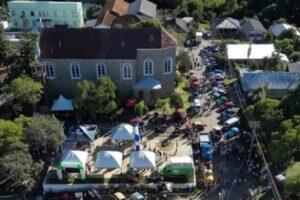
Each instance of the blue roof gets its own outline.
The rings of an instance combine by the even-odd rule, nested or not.
[[[149,77],[146,78],[139,82],[133,85],[133,89],[135,90],[140,89],[161,89],[161,85],[160,81],[157,80],[153,78]]]
[[[243,91],[247,92],[260,87],[265,87],[270,90],[275,89],[292,90],[296,89],[299,84],[300,77],[300,73],[292,72],[260,72],[256,73],[244,73],[242,78],[241,76],[241,82],[243,90]]]

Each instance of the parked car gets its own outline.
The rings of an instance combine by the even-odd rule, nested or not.
[[[239,123],[240,121],[239,117],[233,117],[229,119],[224,122],[224,128],[229,128]]]
[[[238,135],[240,131],[239,130],[237,127],[232,127],[231,129],[224,134],[226,140],[228,140]]]

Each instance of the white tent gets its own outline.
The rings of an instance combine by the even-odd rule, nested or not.
[[[227,56],[229,60],[243,60],[248,59],[248,55],[249,57],[249,59],[254,59],[252,60],[259,59],[263,59],[266,57],[271,57],[273,52],[275,52],[275,49],[273,44],[251,44],[251,47],[250,44],[228,44],[227,46],[226,44],[227,52]]]
[[[156,166],[155,157],[155,153],[148,151],[135,151],[131,153],[130,166],[130,168],[155,168]]]
[[[170,158],[170,162],[173,164],[183,164],[181,163],[189,164],[193,164],[193,159],[191,157],[187,156],[174,156]]]
[[[56,101],[55,99],[51,108],[51,111],[55,112],[56,111],[72,111],[74,110],[72,102],[72,100],[67,99],[63,96],[61,94]]]
[[[99,153],[98,151],[97,158],[95,164],[96,168],[121,168],[122,164],[122,160],[123,156],[121,152],[115,151],[100,151]]]
[[[85,179],[86,178],[85,171],[86,164],[88,156],[88,153],[83,151],[82,151],[71,150],[64,153],[60,163],[56,167],[57,174],[59,179],[61,180],[62,178],[62,168],[74,168],[79,170],[80,171],[81,179]]]
[[[280,24],[275,24],[269,27],[269,28],[273,33],[274,35],[278,37],[279,36],[286,30],[290,29],[294,29],[296,33],[296,35],[300,36],[300,32],[298,31],[296,27],[290,25],[288,24],[282,23]]]
[[[83,151],[71,150],[69,151],[67,151],[63,156],[60,163],[63,168],[78,168],[79,165],[84,168],[85,168],[86,163],[88,155],[88,153]]]
[[[118,125],[112,128],[112,139],[115,140],[122,140],[120,141],[127,140],[134,140],[134,127],[129,124],[121,124],[119,125]]]

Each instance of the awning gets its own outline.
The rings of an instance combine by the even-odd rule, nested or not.
[[[123,156],[121,152],[115,151],[100,151],[99,153],[98,151],[97,158],[95,164],[96,168],[121,168],[122,164],[122,160]]]
[[[153,152],[147,151],[135,151],[131,153],[130,166],[130,168],[155,168],[156,166],[155,158],[155,154]]]
[[[112,128],[112,139],[115,140],[125,141],[128,140],[134,140],[134,127],[129,124],[121,124]]]
[[[135,90],[144,89],[161,89],[161,85],[160,81],[157,80],[153,78],[149,77],[146,78],[139,82],[133,85],[133,89]]]
[[[66,99],[64,96],[60,95],[56,101],[55,99],[51,108],[52,113],[53,112],[58,111],[73,111],[74,109],[72,102],[72,100]]]

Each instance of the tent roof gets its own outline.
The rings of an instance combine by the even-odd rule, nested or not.
[[[262,72],[258,73],[244,73],[243,77],[241,77],[241,83],[243,91],[247,92],[253,89],[255,89],[261,87],[267,87],[267,89],[277,89],[290,90],[297,89],[295,88],[299,85],[300,75],[300,74],[296,72]]]
[[[112,139],[115,140],[134,140],[134,127],[132,125],[128,124],[121,124],[119,125],[118,125],[112,128]]]
[[[55,99],[51,108],[51,111],[73,111],[74,109],[72,102],[72,100],[66,99],[64,96],[60,95],[56,101]]]
[[[193,163],[193,159],[191,157],[187,156],[174,156],[170,158],[170,162],[174,164],[177,163]]]
[[[131,153],[130,166],[132,168],[155,168],[156,166],[155,157],[155,153],[148,151],[135,151]]]
[[[300,32],[298,31],[296,27],[290,25],[288,24],[282,23],[280,24],[275,24],[269,27],[269,28],[273,33],[274,35],[278,37],[279,36],[286,30],[290,29],[294,29],[295,30],[297,35],[300,36]]]
[[[229,18],[217,19],[214,21],[214,25],[216,29],[238,29],[242,28],[240,26],[240,22],[238,20],[228,17]]]
[[[64,167],[73,168],[77,168],[77,166],[78,164],[82,166],[83,168],[86,164],[87,158],[88,157],[88,153],[83,151],[71,150],[69,151],[68,151],[64,154],[63,155],[62,159],[60,164]]]
[[[251,44],[251,49],[250,46],[250,44],[228,44],[227,46],[226,44],[227,51],[227,55],[228,59],[233,60],[243,60],[248,59],[248,54],[250,48],[250,50],[250,54],[249,59],[262,59],[266,57],[271,57],[273,52],[275,52],[275,49],[273,44]]]
[[[98,151],[96,162],[95,164],[96,168],[120,168],[122,165],[122,161],[123,155],[121,152],[115,151],[100,151],[99,153]]]
[[[95,139],[95,135],[97,134],[97,125],[80,125],[79,127],[82,132],[86,134],[88,138],[92,141]]]
[[[161,89],[161,85],[160,81],[157,80],[153,78],[149,77],[146,78],[133,85],[133,89],[135,90],[140,89]]]

